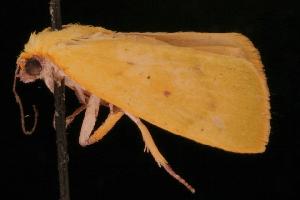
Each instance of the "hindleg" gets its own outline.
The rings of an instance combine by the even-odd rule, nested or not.
[[[143,124],[139,118],[135,117],[128,113],[125,114],[130,118],[130,119],[134,121],[140,130],[147,149],[149,149],[150,152],[153,157],[160,167],[162,166],[170,175],[182,184],[193,193],[195,192],[195,189],[175,172],[171,167],[163,156],[159,151],[156,145],[155,144],[153,139],[149,131],[145,125]]]

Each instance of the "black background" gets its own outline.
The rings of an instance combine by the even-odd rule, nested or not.
[[[169,176],[163,169],[158,168],[151,156],[143,152],[144,145],[138,130],[132,122],[124,117],[102,141],[90,147],[83,148],[78,145],[78,136],[82,115],[78,118],[69,130],[70,176],[71,199],[103,199],[131,198],[154,199],[166,198],[179,199],[295,199],[299,189],[299,165],[296,169],[296,162],[299,156],[299,118],[292,113],[299,113],[299,87],[296,83],[299,73],[299,18],[297,5],[288,1],[218,1],[214,0],[204,1],[199,0],[171,1],[147,0],[115,1],[84,0],[80,1],[62,0],[62,13],[63,23],[79,23],[100,26],[117,31],[161,31],[240,32],[249,37],[260,51],[265,68],[271,95],[272,116],[270,141],[265,154],[245,155],[230,153],[196,143],[173,135],[152,125],[147,124],[159,148],[176,171],[189,181],[196,188],[197,193],[193,195]],[[19,111],[11,91],[16,59],[32,31],[41,30],[51,24],[48,9],[48,1],[34,0],[23,1],[11,0],[1,3],[0,9],[1,27],[1,51],[0,82],[1,108],[1,183],[0,190],[2,195],[10,195],[0,199],[15,199],[20,196],[24,199],[58,199],[58,189],[56,159],[55,133],[52,127],[53,105],[53,96],[41,82],[28,85],[18,84],[18,90],[26,106],[26,112],[31,113],[30,104],[36,103],[40,111],[39,123],[36,132],[31,136],[23,135],[20,128]],[[67,91],[67,107],[69,112],[78,105],[72,92]],[[108,110],[101,110],[101,120]]]

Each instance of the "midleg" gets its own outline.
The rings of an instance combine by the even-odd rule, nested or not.
[[[102,139],[114,126],[124,114],[124,112],[120,110],[114,110],[115,107],[111,104],[109,105],[110,109],[110,112],[108,116],[102,125],[92,134],[88,140],[88,144],[92,144]]]
[[[80,133],[79,140],[80,145],[84,146],[88,145],[88,140],[93,129],[95,125],[96,119],[98,114],[100,103],[100,99],[94,95],[91,95],[89,98],[87,105],[85,114],[81,129]]]
[[[96,96],[92,95],[89,100],[88,102],[86,111],[80,134],[79,141],[80,145],[84,146],[92,144],[98,141],[104,137],[113,127],[117,122],[124,114],[125,113],[118,109],[111,104],[109,104],[110,110],[110,112],[107,118],[101,126],[91,135],[93,129],[95,125],[97,114],[98,116],[98,110],[100,103],[100,101]]]

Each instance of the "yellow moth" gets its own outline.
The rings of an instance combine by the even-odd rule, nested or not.
[[[174,172],[166,160],[161,154],[155,144],[148,130],[140,119],[145,120],[159,127],[177,135],[190,139],[196,142],[236,153],[257,153],[264,152],[268,141],[270,126],[270,115],[269,94],[262,63],[258,52],[249,39],[239,33],[205,33],[189,32],[163,33],[123,33],[115,32],[98,27],[71,24],[64,26],[62,30],[53,32],[48,28],[39,33],[33,33],[17,61],[16,77],[26,83],[42,78],[53,93],[53,85],[55,80],[60,80],[64,78],[67,86],[74,90],[82,106],[66,119],[68,125],[78,113],[85,110],[85,115],[80,133],[79,143],[84,146],[97,142],[108,132],[124,114],[136,123],[142,134],[145,144],[145,149],[151,153],[158,165],[163,167],[167,172],[193,192],[194,188]],[[109,106],[110,112],[104,123],[92,134],[100,105]]]

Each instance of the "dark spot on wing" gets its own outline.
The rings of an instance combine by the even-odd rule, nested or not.
[[[127,64],[131,65],[135,65],[135,63],[131,62],[127,62]]]
[[[216,109],[216,105],[214,101],[210,101],[208,104],[208,107],[211,111],[215,111]]]
[[[167,97],[171,95],[171,92],[167,90],[166,89],[163,93],[165,97],[166,96]]]
[[[152,77],[148,75],[147,78],[148,79],[150,79]]]

